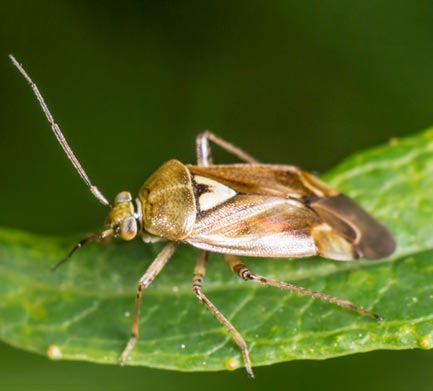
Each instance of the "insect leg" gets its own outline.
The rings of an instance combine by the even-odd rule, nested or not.
[[[208,166],[214,163],[213,162],[209,141],[211,141],[223,149],[239,158],[239,159],[248,163],[257,163],[258,161],[250,155],[241,149],[226,141],[220,138],[211,132],[207,130],[197,136],[196,141],[197,164],[200,166]]]
[[[159,273],[173,254],[177,246],[177,242],[170,242],[165,246],[140,279],[137,289],[132,328],[129,341],[122,353],[119,362],[123,366],[130,352],[133,348],[137,340],[139,332],[139,317],[142,295],[142,291],[149,286],[154,279]]]
[[[225,255],[225,259],[232,271],[244,280],[250,280],[258,283],[264,285],[276,287],[287,291],[309,296],[338,305],[339,306],[359,313],[363,315],[369,316],[379,321],[384,320],[381,316],[354,304],[349,301],[343,300],[327,294],[317,292],[301,287],[271,279],[263,276],[254,274],[245,264],[243,264],[238,256],[230,255]]]
[[[197,297],[218,320],[227,330],[238,346],[240,348],[248,375],[253,379],[254,376],[246,342],[240,334],[230,322],[218,309],[202,292],[202,288],[208,257],[208,252],[201,250],[194,271],[192,286],[193,291]]]

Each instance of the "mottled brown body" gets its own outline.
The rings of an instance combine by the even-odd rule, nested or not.
[[[261,164],[242,164],[201,166],[185,165],[176,160],[171,160],[158,169],[142,187],[138,199],[143,209],[142,234],[146,241],[151,236],[185,242],[204,250],[229,254],[258,257],[298,257],[318,255],[337,260],[350,260],[362,257],[376,259],[387,255],[394,250],[394,243],[388,230],[354,202],[306,172],[292,166]]]
[[[195,223],[195,201],[191,181],[191,177],[187,168],[183,164],[173,159],[161,167],[149,178],[141,188],[139,192],[138,199],[141,203],[143,212],[142,221],[143,236],[151,235],[175,241],[184,240],[192,230]]]
[[[159,168],[145,183],[140,190],[137,199],[133,200],[129,192],[124,191],[116,195],[113,207],[90,180],[72,151],[44,101],[37,87],[14,57],[10,54],[9,58],[29,83],[56,137],[67,156],[93,195],[103,204],[111,208],[106,223],[106,230],[82,240],[71,251],[66,258],[57,264],[55,269],[78,249],[90,242],[110,236],[117,236],[124,240],[133,240],[139,233],[146,242],[165,240],[169,241],[148,268],[138,282],[131,336],[120,358],[120,364],[124,365],[139,335],[139,317],[142,294],[164,267],[174,252],[179,242],[188,243],[201,250],[195,267],[192,286],[193,292],[229,333],[240,350],[249,376],[254,377],[247,344],[241,335],[231,323],[206,296],[202,289],[209,251],[223,253],[226,262],[233,272],[243,279],[320,299],[380,320],[379,315],[342,299],[255,274],[240,261],[239,255],[259,257],[302,257],[318,254],[331,259],[348,261],[362,257],[372,259],[386,257],[395,250],[395,242],[389,231],[352,200],[331,188],[312,175],[292,166],[261,164],[247,153],[208,131],[199,135],[196,140],[197,165],[185,165],[176,160],[171,160]],[[210,147],[210,140],[247,164],[214,165]]]

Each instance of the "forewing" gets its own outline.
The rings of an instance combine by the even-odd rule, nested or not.
[[[382,258],[391,254],[395,248],[395,242],[388,230],[351,199],[339,193],[312,175],[292,166],[253,164],[237,164],[235,165],[216,165],[207,167],[189,166],[196,199],[197,211],[196,223],[190,236],[184,240],[199,248],[217,252],[260,257],[299,257],[319,254],[325,257],[337,260],[350,260],[362,257],[370,259]]]
[[[351,199],[341,193],[340,195],[332,197],[325,197],[314,200],[310,200],[309,205],[321,218],[344,238],[351,243],[358,257],[370,259],[378,259],[388,256],[394,252],[396,245],[393,237],[386,227],[376,220],[355,202]],[[326,254],[328,250],[322,243],[316,242],[320,253]]]
[[[308,197],[320,197],[337,195],[338,192],[324,183],[314,176],[298,168],[293,166],[262,164],[235,164],[231,165],[215,165],[206,167],[187,165],[187,166],[194,178],[195,175],[212,179],[232,189],[238,193],[245,194],[249,194],[266,195],[287,198],[302,199]]]
[[[332,248],[332,258],[343,260],[354,259],[354,254],[351,244],[328,225],[312,210],[299,202],[275,197],[243,194],[235,197],[210,211],[204,213],[198,217],[194,229],[185,241],[196,247],[215,252],[258,257],[298,257],[311,256],[318,253],[317,240],[322,242],[328,250]]]

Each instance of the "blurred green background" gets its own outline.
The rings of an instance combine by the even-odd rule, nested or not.
[[[7,54],[13,52],[35,80],[74,150],[93,181],[110,198],[121,190],[137,191],[142,183],[160,164],[173,157],[185,162],[194,162],[194,137],[200,130],[208,129],[242,147],[262,161],[294,164],[321,173],[352,153],[425,128],[433,124],[433,4],[427,1],[288,1],[143,1],[135,0],[95,2],[83,1],[2,1],[0,11],[0,181],[1,225],[40,233],[57,235],[96,231],[100,229],[107,212],[90,195],[56,143],[29,88],[8,61]],[[57,362],[0,344],[0,390],[108,390],[176,388],[180,390],[205,388],[211,390],[248,388],[252,390],[283,387],[293,390],[374,390],[386,387],[396,390],[431,390],[433,383],[433,352],[375,352],[319,362],[300,361],[256,369],[257,380],[248,380],[244,371],[213,373],[180,373],[142,368],[123,368],[76,362]],[[221,162],[228,156],[216,153]]]

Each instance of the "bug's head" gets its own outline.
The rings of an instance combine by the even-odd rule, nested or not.
[[[107,229],[102,232],[90,235],[76,244],[68,254],[68,255],[52,267],[52,271],[57,270],[57,268],[71,258],[75,251],[81,248],[86,244],[112,236],[118,236],[124,240],[133,240],[139,231],[139,223],[141,216],[140,210],[135,211],[135,205],[129,192],[124,191],[118,194],[115,199],[114,203],[108,216],[105,223]],[[139,208],[139,204],[137,204],[137,208]]]
[[[119,237],[124,240],[131,240],[135,238],[139,229],[139,217],[135,210],[135,206],[133,202],[131,194],[126,191],[121,192],[115,197],[114,204],[108,216],[105,224],[107,228],[112,230],[114,235]]]

